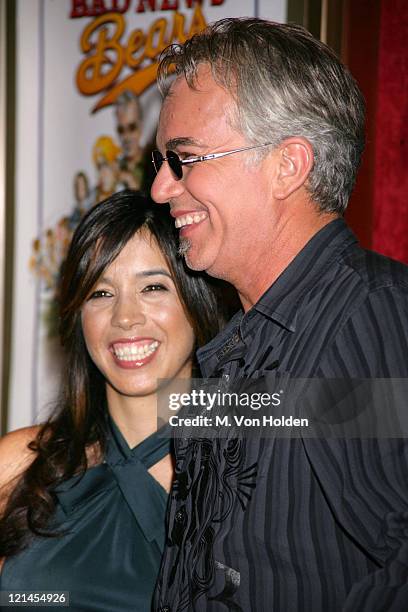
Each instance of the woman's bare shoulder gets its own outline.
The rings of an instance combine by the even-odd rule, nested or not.
[[[28,448],[29,443],[35,439],[41,426],[31,426],[16,430],[7,434],[0,439],[0,487],[5,485],[20,475],[28,467],[35,457],[35,452]]]

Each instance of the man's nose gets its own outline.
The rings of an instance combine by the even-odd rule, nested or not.
[[[157,203],[167,203],[172,199],[182,194],[185,190],[183,180],[176,180],[167,162],[163,162],[161,167],[155,178],[151,188],[151,198]]]

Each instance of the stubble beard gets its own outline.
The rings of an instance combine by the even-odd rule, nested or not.
[[[179,242],[178,253],[181,256],[186,257],[187,253],[191,246],[191,241],[187,238],[180,238]]]
[[[187,238],[181,238],[179,244],[178,252],[180,256],[184,257],[185,262],[188,268],[194,271],[202,271],[202,268],[195,266],[189,257],[189,252],[192,245],[191,241]]]

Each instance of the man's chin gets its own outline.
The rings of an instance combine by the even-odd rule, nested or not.
[[[191,271],[200,272],[206,272],[209,276],[231,282],[225,272],[217,263],[218,262],[213,262],[208,259],[206,260],[202,257],[197,256],[197,252],[196,254],[191,247],[183,254],[186,264]]]
[[[183,256],[187,265],[191,270],[196,271],[205,271],[205,266],[202,265],[203,262],[200,261],[200,258],[195,257],[193,251],[193,247],[191,241],[187,238],[181,238],[179,244],[178,252],[180,256]]]
[[[188,252],[192,245],[191,244],[190,240],[186,238],[180,238],[179,243],[178,250],[178,254],[186,258]]]

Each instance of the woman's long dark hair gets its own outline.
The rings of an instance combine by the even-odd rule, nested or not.
[[[156,240],[169,265],[181,300],[195,333],[197,345],[205,344],[219,331],[225,319],[215,285],[202,274],[190,272],[177,254],[177,235],[167,207],[156,205],[137,193],[128,190],[116,194],[96,206],[87,213],[76,230],[63,268],[59,294],[61,339],[66,351],[67,364],[59,401],[53,414],[40,429],[36,438],[29,446],[36,454],[36,458],[16,483],[0,522],[0,557],[8,557],[25,548],[33,534],[47,536],[54,535],[46,528],[56,507],[52,490],[64,481],[87,469],[87,449],[96,448],[103,454],[105,447],[105,422],[107,410],[104,379],[88,355],[82,332],[80,309],[105,268],[111,264],[131,238],[141,229],[148,230]]]

